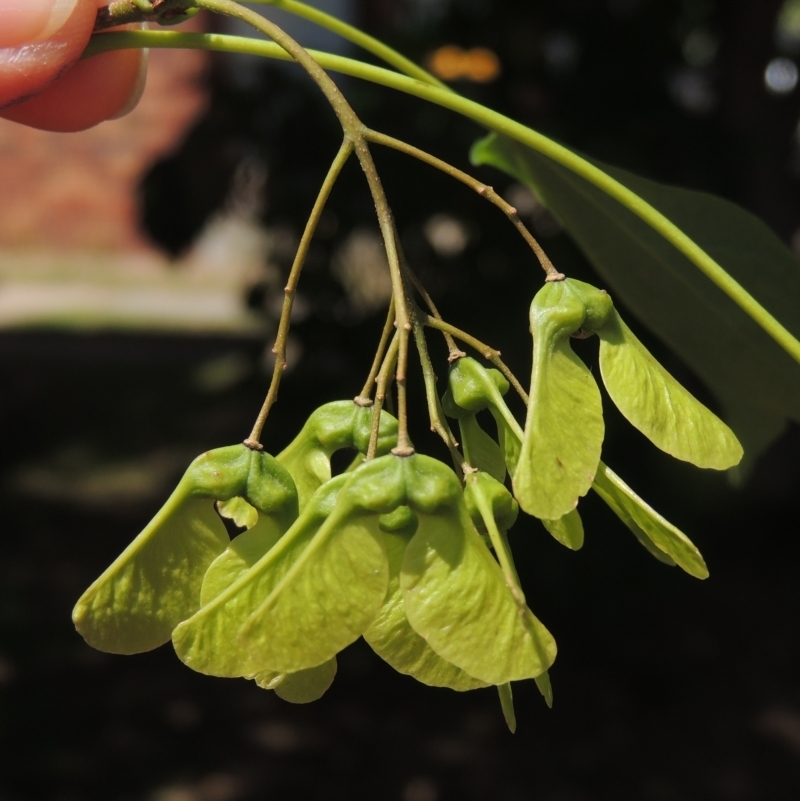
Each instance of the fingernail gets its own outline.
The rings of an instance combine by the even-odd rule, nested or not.
[[[132,111],[138,104],[144,92],[147,75],[147,69],[149,58],[149,49],[143,49],[140,62],[136,83],[124,106],[109,119],[118,119],[125,116]]]
[[[2,21],[0,28],[0,48],[21,46],[47,40],[63,27],[71,15],[79,0],[4,0],[0,14]]]

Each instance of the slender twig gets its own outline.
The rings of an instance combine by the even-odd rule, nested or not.
[[[642,220],[688,259],[796,360],[800,363],[800,342],[716,261],[674,223],[633,191],[592,163],[566,147],[530,128],[450,90],[446,91],[386,69],[345,57],[312,50],[314,58],[328,69],[376,83],[440,105],[510,138],[553,160],[618,202]],[[286,56],[271,43],[244,37],[159,31],[129,31],[103,34],[93,37],[82,57],[118,49],[148,47],[204,49],[256,55],[287,60]]]
[[[372,412],[372,425],[367,455],[367,460],[373,459],[376,454],[379,435],[381,413],[387,393],[387,389],[398,355],[400,339],[399,332],[396,332],[386,352],[383,363],[377,377],[375,401]]]
[[[436,319],[443,320],[433,300],[422,283],[416,275],[410,268],[404,260],[403,265],[412,284],[422,298],[430,313]],[[466,356],[466,353],[458,348],[452,335],[446,331],[442,331],[449,353],[448,361],[452,363],[458,359]]]
[[[250,0],[255,2],[273,6],[308,20],[335,33],[376,56],[408,76],[447,91],[447,86],[427,71],[375,38],[335,17],[318,9],[296,0]]]
[[[350,141],[365,174],[374,202],[388,260],[396,309],[396,319],[400,340],[396,379],[398,387],[398,443],[393,452],[402,457],[413,453],[408,434],[406,392],[406,378],[408,359],[408,339],[410,327],[403,277],[398,257],[391,211],[364,133],[365,127],[333,81],[305,49],[275,24],[256,13],[230,0],[194,0],[197,6],[238,19],[249,24],[269,37],[295,59],[322,91],[340,121],[346,140]]]
[[[386,319],[379,343],[376,351],[370,371],[360,394],[353,399],[358,406],[367,407],[373,405],[372,394],[380,367],[383,362],[385,352],[391,335],[395,328],[395,321],[394,298],[391,298]]]
[[[286,348],[292,308],[297,286],[313,236],[331,191],[343,167],[352,153],[352,143],[345,139],[332,163],[320,190],[305,227],[284,291],[284,299],[275,344],[272,351],[276,356],[271,383],[265,400],[250,435],[243,443],[248,447],[255,450],[261,450],[260,438],[263,427],[272,406],[277,399],[281,378],[286,365]]]
[[[426,326],[450,333],[457,339],[472,347],[499,369],[507,379],[527,406],[529,396],[517,378],[500,357],[501,352],[482,342],[473,336],[440,319],[427,315],[423,321]]]
[[[472,472],[458,449],[458,442],[455,438],[442,410],[436,386],[436,377],[429,354],[425,337],[424,326],[417,314],[412,312],[412,326],[416,346],[419,356],[423,374],[429,416],[432,430],[440,436],[449,450],[456,469],[465,473]]]
[[[551,282],[564,280],[565,276],[556,269],[540,245],[520,219],[516,209],[507,202],[492,188],[460,169],[414,146],[388,135],[370,129],[364,132],[366,137],[371,142],[392,148],[417,159],[441,171],[451,177],[465,184],[498,208],[506,215],[533,251],[546,274],[546,281]]]

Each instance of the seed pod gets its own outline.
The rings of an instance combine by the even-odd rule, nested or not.
[[[381,526],[389,562],[389,589],[383,605],[375,618],[363,634],[365,640],[380,657],[399,672],[408,675],[429,686],[445,687],[458,691],[466,691],[486,686],[486,682],[481,682],[440,657],[410,625],[405,612],[400,584],[400,575],[405,549],[418,524],[417,518],[407,505],[397,510],[413,515],[412,523],[399,528],[388,528],[382,521]]]
[[[501,457],[506,468],[513,473],[519,457],[519,445],[512,432],[512,426],[519,426],[502,398],[509,388],[508,382],[498,370],[485,368],[474,359],[467,357],[458,360],[452,365],[448,375],[449,388],[442,399],[443,409],[447,415],[459,420],[462,442],[471,455],[465,457],[470,465],[485,470],[502,482],[504,478],[504,469],[500,462]],[[488,408],[495,420],[498,437],[497,450],[485,440],[490,439],[478,425],[475,415],[478,411]]]
[[[313,412],[298,435],[276,458],[291,473],[297,487],[302,510],[316,490],[331,478],[331,456],[340,449],[353,448],[362,453],[366,453],[370,438],[373,412],[372,408],[359,406],[351,400],[328,402]],[[381,455],[389,452],[396,444],[397,430],[397,420],[386,412],[381,411],[377,453]]]
[[[275,514],[283,526],[297,512],[296,496],[291,478],[267,453],[251,451],[242,444],[210,451],[200,456],[190,466],[173,493],[155,517],[115,561],[86,591],[75,606],[73,617],[76,627],[89,644],[98,649],[114,653],[136,653],[153,649],[167,641],[176,625],[193,614],[200,607],[203,578],[210,564],[228,545],[229,537],[214,509],[214,502],[254,492],[257,504]]]
[[[400,580],[406,614],[412,626],[440,656],[476,678],[490,685],[540,676],[555,659],[555,644],[550,634],[527,608],[523,618],[503,578],[500,568],[477,533],[462,502],[435,515],[420,515],[420,527],[405,550]]]
[[[614,309],[607,321],[596,330],[600,339],[600,368],[604,383],[612,400],[626,418],[658,447],[674,457],[704,468],[727,469],[739,463],[743,454],[742,447],[729,427],[698,401],[657,362],[623,321]]]
[[[604,430],[600,392],[588,368],[572,351],[568,338],[587,321],[587,307],[580,283],[566,279],[559,282],[547,283],[536,295],[531,306],[530,321],[534,344],[530,397],[520,457],[513,479],[514,493],[523,510],[541,519],[555,520],[575,509],[578,499],[590,489],[599,462]],[[594,309],[591,320],[595,322],[601,311]]]
[[[513,526],[518,516],[519,507],[515,499],[505,486],[488,473],[479,472],[471,475],[467,478],[464,493],[464,497],[467,509],[474,524],[480,533],[489,533],[483,516],[490,514],[492,520],[500,532],[505,532]]]
[[[236,580],[206,604],[195,614],[176,627],[172,635],[173,644],[179,658],[192,669],[205,674],[227,677],[253,677],[268,670],[277,675],[292,671],[281,670],[252,658],[245,644],[237,638],[237,633],[251,614],[272,592],[303,552],[332,513],[342,488],[350,477],[343,475],[330,480],[318,490],[295,522],[279,541]]]

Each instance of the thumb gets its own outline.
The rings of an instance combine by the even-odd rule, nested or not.
[[[0,89],[0,108],[31,96],[39,91],[56,78],[79,57],[90,37],[97,11],[97,0],[0,0]]]
[[[91,35],[98,10],[108,0],[0,0],[0,116],[34,127],[54,131],[78,131],[128,111],[136,104],[144,85],[146,59],[143,51],[133,50],[111,52],[77,63]]]

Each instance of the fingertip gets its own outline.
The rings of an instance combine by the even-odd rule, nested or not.
[[[83,130],[106,120],[123,116],[135,107],[143,91],[146,77],[146,53],[141,50],[123,50],[101,54],[77,63],[70,70],[40,93],[26,101],[5,109],[1,116],[26,125],[48,131],[71,132]]]
[[[37,21],[36,25],[24,32],[19,24],[14,33],[15,38],[27,32],[30,37],[25,45],[0,48],[0,110],[36,94],[66,71],[79,58],[90,38],[97,12],[97,0],[78,0],[68,18],[45,40],[40,40],[41,36],[49,32],[51,24],[46,17]],[[65,6],[61,5],[57,21],[61,22]],[[0,15],[5,23],[5,7]]]

